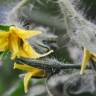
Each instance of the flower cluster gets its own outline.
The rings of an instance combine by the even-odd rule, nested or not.
[[[14,58],[19,58],[21,57],[26,58],[37,59],[41,57],[43,57],[47,55],[48,55],[54,51],[52,50],[49,51],[49,52],[42,54],[39,53],[34,50],[36,49],[32,48],[32,46],[28,43],[28,39],[34,36],[41,34],[41,32],[40,31],[30,30],[26,30],[18,28],[14,26],[10,26],[8,31],[6,32],[0,31],[0,52],[3,52],[7,50],[10,52],[11,52],[11,59],[14,60],[16,59]],[[28,71],[27,72],[24,78],[24,84],[25,92],[29,91],[28,90],[28,83],[31,77],[34,76],[39,76],[37,75],[42,76],[47,74],[45,73],[44,72],[44,71],[40,69],[32,67],[33,66],[29,66],[26,64],[16,64],[15,62],[14,67],[15,70],[16,68],[24,71]]]

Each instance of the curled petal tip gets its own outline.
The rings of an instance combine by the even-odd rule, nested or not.
[[[16,63],[14,63],[13,69],[16,69]]]
[[[54,52],[55,51],[51,50],[50,51],[44,54],[40,54],[42,55],[39,57],[43,57],[48,55]]]
[[[35,31],[39,34],[42,34],[42,32],[40,31]]]
[[[83,75],[84,73],[84,71],[82,69],[80,72],[80,75]]]
[[[10,29],[10,31],[13,31],[17,29],[13,26],[11,26]]]
[[[24,89],[24,92],[27,93],[28,91],[28,89]]]
[[[80,75],[82,75],[83,74],[80,70]]]

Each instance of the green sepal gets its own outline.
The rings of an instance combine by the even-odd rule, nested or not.
[[[0,30],[7,31],[9,31],[10,26],[8,25],[0,25]]]

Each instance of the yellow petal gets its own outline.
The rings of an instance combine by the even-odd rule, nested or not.
[[[8,47],[8,39],[9,33],[7,32],[0,32],[0,51],[5,51]]]
[[[11,59],[16,59],[14,58],[18,55],[19,49],[19,47],[18,38],[11,38],[11,40],[9,44],[11,52],[12,52],[12,56]]]
[[[14,69],[18,69],[24,71],[32,72],[38,70],[39,73],[34,76],[43,77],[47,75],[46,72],[41,69],[37,68],[24,64],[19,64],[15,63],[14,65]]]
[[[96,53],[92,53],[92,54],[96,59]]]
[[[24,88],[26,94],[28,91],[28,85],[29,81],[34,73],[30,72],[29,71],[26,75],[25,73],[24,80]]]
[[[15,63],[14,65],[14,69],[19,69],[25,71],[30,71],[31,72],[37,70],[37,68],[35,68],[31,66],[24,64],[19,64]],[[39,70],[40,69],[38,69],[38,70]]]
[[[44,54],[40,54],[35,51],[30,45],[27,41],[23,40],[28,37],[28,39],[30,35],[31,36],[33,35],[31,34],[36,35],[33,31],[33,33],[28,31],[28,32],[25,30],[20,29],[15,27],[10,27],[10,31],[12,35],[11,37],[15,37],[11,39],[14,39],[9,41],[12,41],[10,47],[11,45],[11,49],[13,54],[12,53],[12,58],[10,59],[14,59],[18,53],[18,57],[22,56],[20,57],[31,58],[35,59],[38,58],[43,57],[47,55],[48,55],[54,51],[52,50]],[[19,50],[18,48],[19,44],[17,43],[19,43],[18,39],[18,35],[16,38],[16,34],[18,33],[19,37],[21,37],[23,41],[23,45],[19,47]]]
[[[96,53],[92,53],[91,59],[92,58],[96,63]]]
[[[24,77],[24,89],[26,94],[28,91],[28,85],[29,81],[31,78],[33,76],[39,73],[41,71],[38,70],[36,70],[32,72],[28,72]]]
[[[23,57],[28,58],[32,58],[32,54],[33,55],[35,51],[31,49],[33,48],[27,43],[29,42],[24,41],[23,48],[20,50],[19,51],[20,56]],[[33,56],[33,58],[34,58],[34,57]]]
[[[18,28],[12,26],[10,29],[10,31],[12,31],[16,33],[19,37],[23,39],[27,39],[34,36],[41,34],[41,32],[39,31],[31,30],[33,31],[29,30],[26,30]]]
[[[1,32],[0,30],[0,38],[8,38],[9,34],[9,32]]]
[[[53,52],[53,50],[50,50],[49,52],[42,54],[37,53],[25,40],[24,43],[23,47],[22,51],[21,49],[19,53],[21,57],[30,58],[36,59],[42,57],[46,56]]]
[[[85,48],[84,47],[84,51],[83,58],[81,68],[80,74],[83,74],[86,67],[87,66],[91,56],[90,52]]]
[[[96,57],[92,56],[91,58],[92,58],[95,63],[96,61]]]
[[[0,38],[0,51],[5,51],[8,47],[8,40]]]
[[[40,69],[36,68],[33,67],[25,64],[24,65],[18,64],[15,63],[14,65],[14,69],[16,69],[16,68],[24,71],[28,71],[29,72],[25,75],[24,80],[24,86],[25,94],[28,90],[28,83],[30,79],[32,76],[36,76],[43,77],[47,75],[47,73]]]

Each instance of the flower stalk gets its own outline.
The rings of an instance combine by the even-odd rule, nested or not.
[[[64,15],[64,20],[67,31],[68,35],[69,33],[70,38],[76,41],[78,45],[79,45],[84,48],[84,52],[82,61],[81,70],[80,74],[83,74],[85,69],[87,66],[91,58],[93,59],[93,57],[94,57],[96,61],[96,55],[93,54],[96,54],[96,25],[95,25],[89,21],[87,20],[76,11],[74,7],[69,0],[58,0],[59,5],[61,9],[61,11]]]

